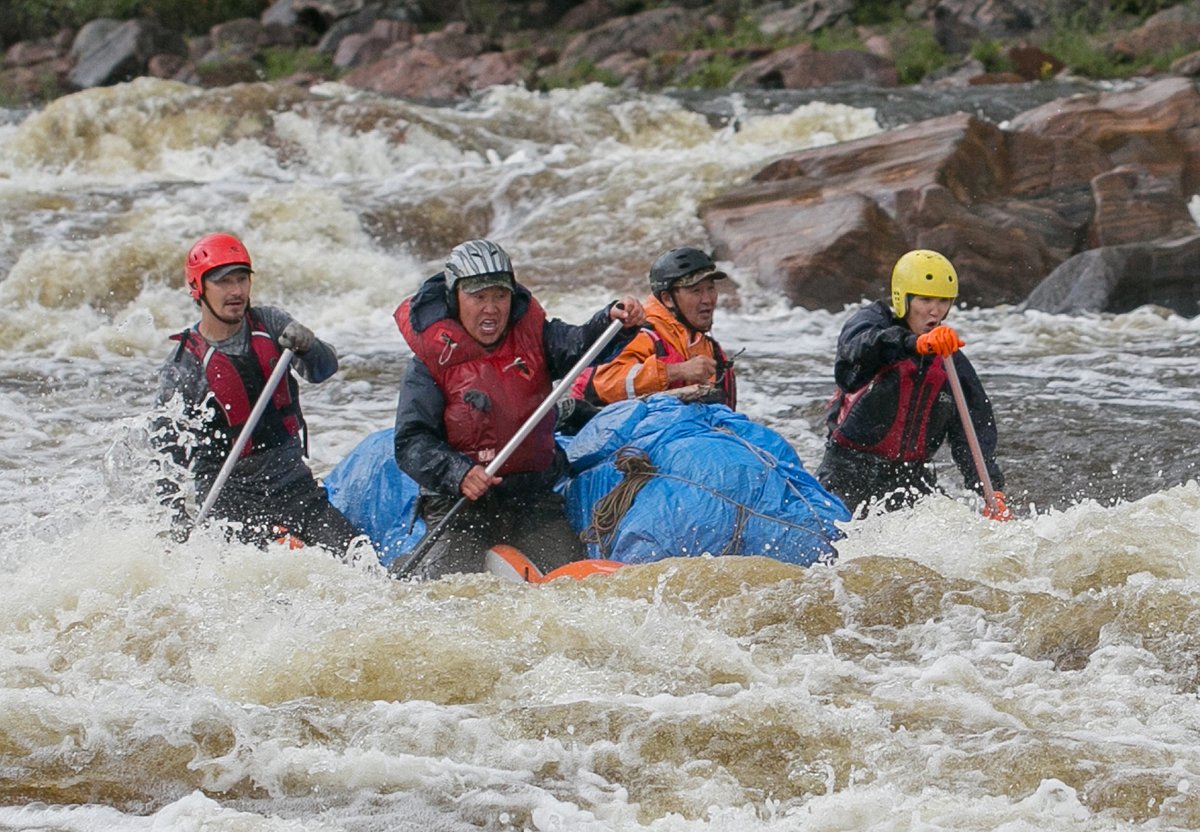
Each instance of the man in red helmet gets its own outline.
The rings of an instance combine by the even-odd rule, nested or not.
[[[199,322],[173,338],[178,343],[161,367],[157,401],[162,414],[156,422],[157,447],[194,476],[198,503],[204,501],[284,348],[295,351],[291,367],[310,382],[319,383],[332,376],[339,366],[336,351],[281,309],[267,306],[251,308],[252,263],[248,252],[238,237],[219,233],[200,238],[188,253],[184,272],[190,293],[200,310]],[[343,553],[360,533],[331,503],[304,460],[306,449],[305,425],[299,402],[299,385],[290,371],[273,393],[239,459],[212,508],[212,515],[235,523],[239,539],[261,545],[286,532],[296,539]],[[160,495],[176,512],[171,535],[185,541],[191,529],[180,485],[172,479],[160,480]]]

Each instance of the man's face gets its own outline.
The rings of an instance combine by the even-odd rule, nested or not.
[[[252,277],[250,270],[239,269],[214,280],[204,279],[204,296],[214,315],[222,322],[228,324],[240,323],[245,315],[250,299]]]
[[[460,288],[456,289],[460,321],[468,333],[483,346],[490,347],[498,343],[505,333],[512,304],[512,292],[496,285],[473,293],[466,293]]]
[[[942,323],[948,314],[954,299],[913,295],[909,299],[908,306],[904,320],[911,331],[919,335],[926,333]]]
[[[691,286],[674,288],[663,294],[664,305],[674,310],[697,332],[709,332],[712,327],[718,294],[714,278],[706,278]]]

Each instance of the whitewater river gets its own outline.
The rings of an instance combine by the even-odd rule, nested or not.
[[[576,323],[617,292],[641,291],[648,262],[675,244],[707,244],[696,206],[788,150],[872,134],[930,109],[1034,106],[1042,93],[1026,89],[973,102],[877,96],[683,100],[592,88],[540,96],[508,88],[456,110],[383,100],[331,85],[312,92],[258,85],[214,92],[143,80],[62,99],[41,111],[0,116],[0,830],[371,830],[654,830],[660,832],[791,830],[1183,830],[1200,828],[1200,571],[1200,323],[1148,308],[1117,316],[1057,317],[1005,308],[952,313],[995,404],[1014,523],[985,522],[944,459],[948,496],[847,525],[837,564],[805,570],[758,558],[670,560],[585,582],[526,588],[480,575],[406,585],[314,550],[261,552],[201,534],[179,547],[160,538],[166,519],[151,501],[144,432],[158,365],[195,312],[182,286],[182,257],[193,239],[216,229],[241,234],[256,261],[255,300],[282,305],[341,351],[341,373],[303,392],[315,472],[325,474],[366,435],[390,426],[406,352],[390,314],[455,242],[482,235],[499,240],[552,313]],[[725,295],[714,334],[741,356],[742,410],[790,439],[811,471],[819,463],[834,341],[845,314],[784,308],[735,263],[726,263],[738,287]]]

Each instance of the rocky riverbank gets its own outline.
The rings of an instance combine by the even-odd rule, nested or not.
[[[1200,2],[1193,0],[1166,9],[1143,21],[1123,17],[1088,0],[983,4],[969,0],[918,0],[905,6],[901,18],[863,24],[864,13],[848,0],[807,0],[797,3],[682,0],[673,6],[612,1],[444,4],[434,11],[417,0],[276,0],[255,16],[220,22],[203,35],[191,36],[159,18],[96,19],[42,38],[6,42],[0,81],[0,105],[31,106],[74,91],[149,75],[209,87],[280,78],[300,86],[333,79],[382,94],[426,99],[447,99],[471,95],[496,84],[519,84],[535,90],[597,82],[630,88],[799,89],[851,82],[883,87],[915,83],[946,85],[997,84],[1044,80],[1067,73],[1110,71],[1143,76],[1164,73],[1194,75],[1200,67]],[[1068,54],[1060,22],[1090,17],[1107,22],[1108,32],[1088,38],[1086,53]]]
[[[1189,316],[1200,312],[1200,240],[1194,215],[1200,184],[1200,97],[1194,79],[1200,60],[1200,0],[1166,9],[1135,27],[1109,34],[1103,48],[1115,56],[1178,55],[1164,73],[1148,63],[1118,88],[1056,99],[996,117],[977,107],[935,117],[879,118],[886,131],[876,136],[798,152],[768,165],[750,181],[699,207],[715,255],[748,268],[797,305],[834,309],[879,293],[879,281],[902,251],[916,247],[937,248],[974,277],[963,301],[984,306],[1021,303],[1051,312],[1121,311],[1152,302]],[[688,87],[699,77],[714,81],[723,66],[726,88],[751,96],[772,91],[858,87],[878,92],[893,90],[912,72],[899,42],[920,30],[951,59],[921,77],[921,88],[1003,90],[1014,84],[1057,89],[1074,67],[1027,39],[1043,21],[1017,1],[1003,8],[959,0],[929,0],[908,5],[915,28],[885,32],[849,22],[854,4],[811,0],[792,6],[760,5],[731,18],[723,3],[695,7],[684,3],[617,15],[615,0],[540,6],[542,18],[521,18],[540,27],[496,28],[465,20],[431,20],[413,0],[370,3],[354,0],[277,0],[258,17],[226,21],[189,40],[152,19],[96,20],[47,40],[17,42],[6,51],[3,87],[27,91],[18,105],[149,75],[207,88],[273,79],[272,90],[290,100],[310,99],[309,86],[333,80],[389,98],[455,100],[501,84],[537,89],[596,80],[634,90]],[[818,48],[809,36],[831,31],[854,34],[866,48]],[[968,51],[970,44],[1009,42],[992,68]]]

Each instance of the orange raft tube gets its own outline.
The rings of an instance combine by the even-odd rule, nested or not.
[[[541,584],[563,577],[579,580],[595,575],[611,574],[624,565],[616,561],[593,559],[588,559],[572,562],[544,574],[518,549],[510,545],[498,544],[489,549],[485,555],[485,562],[488,572],[513,582]]]

